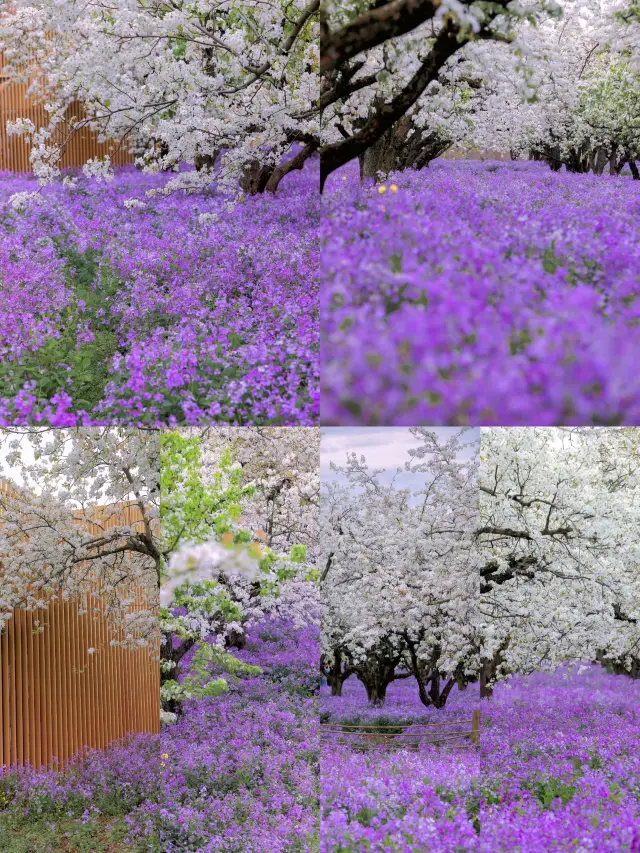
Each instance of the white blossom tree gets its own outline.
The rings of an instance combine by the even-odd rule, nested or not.
[[[414,491],[381,481],[382,470],[370,470],[364,458],[351,453],[344,468],[333,467],[339,478],[323,484],[322,511],[323,544],[325,551],[322,562],[323,666],[334,693],[339,693],[344,679],[354,674],[364,683],[371,703],[382,704],[388,685],[398,677],[415,677],[417,691],[424,704],[443,707],[454,685],[475,678],[478,664],[478,643],[472,616],[477,601],[479,571],[473,537],[478,524],[477,441],[467,448],[458,431],[444,442],[426,428],[411,428],[417,444],[405,466],[417,483]],[[471,458],[459,458],[463,450],[471,451]]]
[[[328,112],[324,115],[321,178],[323,184],[329,174],[383,140],[395,150],[408,145],[409,163],[402,154],[399,165],[424,164],[451,143],[469,95],[479,83],[468,61],[467,47],[487,41],[506,46],[516,42],[520,25],[559,16],[561,10],[558,4],[546,1],[521,3],[448,0],[442,2],[403,0],[375,3],[353,0],[347,3],[327,2],[321,35],[322,105]]]
[[[545,160],[552,168],[601,173],[607,165],[612,174],[619,174],[627,163],[634,177],[638,176],[635,159],[638,155],[638,75],[640,59],[637,6],[605,0],[561,0],[556,4],[531,2],[516,4],[390,2],[368,4],[356,1],[349,3],[328,3],[321,49],[323,122],[322,179],[356,156],[360,159],[361,175],[373,176],[410,167],[421,169],[451,146],[510,153],[513,158],[528,157]]]
[[[493,428],[483,431],[480,483],[481,525],[476,533],[483,559],[478,617],[482,633],[483,685],[487,690],[495,680],[513,673],[554,667],[566,660],[612,660],[628,671],[637,666],[640,649],[640,490],[640,434],[634,429]]]
[[[314,563],[318,555],[319,539],[319,464],[320,438],[319,429],[312,427],[237,428],[212,428],[202,431],[206,439],[203,445],[203,471],[205,479],[209,477],[209,471],[216,470],[221,454],[226,448],[241,471],[242,484],[252,492],[243,503],[241,523],[250,530],[261,530],[264,534],[263,542],[270,548],[285,553],[295,545],[306,546],[308,560]]]
[[[563,16],[558,20],[548,19],[533,27],[530,23],[522,23],[509,52],[495,50],[489,45],[472,47],[473,61],[483,82],[483,98],[477,100],[467,145],[511,152],[512,156],[545,160],[555,171],[564,166],[571,171],[601,173],[607,165],[611,174],[618,174],[627,162],[636,177],[635,157],[638,153],[637,116],[638,76],[633,64],[633,49],[619,38],[623,28],[614,5],[598,0],[562,0]]]
[[[318,429],[204,428],[168,432],[162,438],[161,493],[162,538],[166,565],[162,590],[162,697],[166,720],[174,719],[182,701],[199,696],[215,696],[229,687],[224,677],[210,678],[211,667],[232,677],[252,673],[234,657],[232,649],[244,646],[246,626],[269,615],[285,618],[299,626],[317,620],[316,570],[307,552],[317,553]],[[185,656],[189,655],[189,673],[178,677]]]
[[[10,125],[10,131],[26,135],[31,144],[32,169],[43,183],[59,176],[59,159],[72,137],[88,125],[102,136],[137,150],[139,164],[148,170],[176,169],[180,163],[192,164],[196,170],[178,172],[162,191],[177,189],[200,190],[215,181],[219,187],[236,188],[239,176],[247,191],[276,190],[284,175],[300,167],[318,149],[318,0],[200,0],[188,4],[168,0],[148,4],[137,0],[120,0],[112,5],[93,0],[17,0],[0,18],[0,48],[5,49],[5,73],[15,80],[28,81],[30,95],[44,103],[50,119],[47,127],[37,127],[22,118]],[[89,175],[111,176],[109,157],[101,161],[89,161],[84,168]],[[83,102],[86,118],[68,115],[74,101]]]
[[[0,431],[0,476],[7,486],[0,494],[0,624],[10,617],[13,608],[36,609],[49,599],[77,599],[83,608],[87,600],[103,600],[108,618],[123,631],[123,642],[131,644],[152,643],[157,634],[157,608],[162,558],[158,536],[159,476],[159,440],[157,431],[100,428],[59,430],[15,428]]]

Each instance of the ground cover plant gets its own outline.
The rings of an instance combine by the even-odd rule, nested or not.
[[[102,853],[237,853],[250,850],[260,853],[307,853],[318,849],[317,653],[318,643],[317,628],[298,628],[286,621],[265,619],[248,630],[245,648],[237,654],[247,664],[260,670],[230,685],[226,695],[189,700],[178,723],[167,727],[159,736],[139,735],[77,759],[64,771],[6,768],[0,774],[0,848],[7,853],[88,853],[93,850]],[[190,671],[186,661],[184,676]]]
[[[0,278],[3,296],[0,318],[2,396],[0,400],[0,424],[47,422],[55,426],[82,424],[252,423],[314,424],[318,417],[318,242],[317,164],[309,164],[305,170],[288,176],[278,195],[254,196],[232,202],[213,188],[191,194],[177,192],[165,197],[144,194],[165,187],[172,174],[146,175],[132,168],[119,170],[111,183],[81,177],[74,188],[57,183],[45,188],[20,211],[9,201],[13,195],[38,190],[36,179],[3,175],[0,191]]]
[[[62,772],[53,769],[9,768],[0,769],[0,848],[7,853],[88,853],[140,853],[154,849],[145,839],[138,841],[131,830],[130,820],[137,812],[162,799],[162,783],[159,771],[159,736],[137,735],[113,745],[106,751],[95,751],[77,759]]]
[[[571,850],[606,850],[615,853],[633,853],[640,848],[639,730],[640,708],[640,681],[608,673],[599,666],[574,664],[549,673],[519,676],[497,686],[492,697],[480,702],[482,721],[480,751],[451,751],[445,747],[425,746],[418,750],[361,750],[322,743],[322,853],[403,850],[463,851],[541,853]],[[361,684],[352,678],[345,683],[342,697],[331,696],[328,687],[321,692],[321,720],[370,723],[372,727],[413,719],[444,720],[469,715],[479,701],[477,686],[453,695],[444,712],[425,709],[416,697],[415,686],[409,681],[393,682],[383,708],[371,708]]]
[[[473,850],[477,841],[476,825],[479,752],[471,745],[453,750],[444,745],[423,744],[417,749],[383,747],[360,749],[342,744],[322,742],[322,821],[321,850],[325,853],[351,853],[398,850],[417,853],[426,849],[437,851]],[[419,701],[414,679],[397,681],[391,684],[383,708],[370,707],[364,686],[355,679],[348,679],[341,697],[331,696],[328,687],[321,691],[321,720],[345,724],[367,724],[371,731],[398,724],[469,720],[478,700],[477,688],[454,692],[443,711],[425,708]],[[469,729],[469,723],[450,726],[451,731]]]
[[[138,824],[139,835],[159,839],[163,853],[244,853],[313,853],[319,849],[317,709],[319,641],[316,571],[306,554],[314,552],[317,525],[318,435],[316,429],[269,429],[175,431],[164,438],[161,482],[163,539],[173,545],[162,590],[161,701],[166,727],[161,737],[166,799]]]
[[[472,741],[472,716],[480,695],[474,685],[478,660],[473,614],[478,585],[473,533],[478,521],[478,434],[416,427],[384,431],[389,448],[376,442],[374,430],[326,430],[323,434],[323,456],[342,435],[347,466],[338,466],[334,451],[322,480],[321,499],[323,541],[321,666],[327,685],[321,692],[322,750],[322,853],[358,853],[368,851],[462,850],[476,839],[473,793],[480,756]],[[390,468],[395,461],[397,472],[382,469],[381,452]],[[360,735],[351,726],[365,727]]]
[[[206,853],[240,853],[251,850],[260,853],[311,853],[319,848],[318,803],[317,680],[318,628],[297,629],[291,622],[265,619],[247,631],[246,648],[237,654],[243,662],[260,668],[260,674],[243,678],[223,696],[188,702],[177,723],[167,727],[162,736],[164,799],[136,818],[139,833],[160,838],[163,853],[194,851]]]
[[[614,853],[634,853],[640,849],[640,682],[623,675],[608,674],[598,666],[589,666],[580,674],[577,664],[554,672],[514,678],[509,685],[500,685],[491,700],[481,702],[483,721],[480,803],[480,851],[532,851],[605,850]]]
[[[323,354],[323,421],[329,423],[634,424],[640,414],[640,394],[634,366],[639,339],[637,293],[639,184],[629,178],[553,172],[544,163],[435,162],[429,169],[391,174],[385,182],[360,184],[355,168],[333,175],[324,196],[321,235]]]
[[[318,430],[303,428],[206,428],[169,431],[109,429],[38,431],[38,439],[23,429],[7,432],[4,448],[15,438],[14,454],[6,453],[28,486],[40,486],[47,496],[29,492],[20,506],[45,522],[47,532],[28,542],[25,522],[18,523],[11,503],[2,518],[4,606],[30,605],[34,584],[48,591],[58,579],[57,593],[73,598],[80,582],[72,568],[90,561],[102,570],[103,589],[113,589],[115,617],[132,598],[121,601],[128,565],[121,555],[129,550],[157,558],[156,572],[150,569],[156,604],[150,626],[146,610],[121,615],[127,627],[141,625],[133,636],[125,632],[126,645],[136,647],[144,640],[152,656],[160,654],[158,712],[165,725],[158,735],[138,734],[89,753],[80,753],[58,771],[56,759],[42,769],[14,765],[0,768],[0,849],[16,853],[214,853],[318,853],[318,689],[319,627],[315,569],[306,556],[317,552]],[[141,516],[93,536],[62,525],[67,515],[55,511],[53,496],[59,490],[79,504],[96,495],[124,497],[133,488]],[[71,712],[52,724],[62,731],[70,724]],[[85,712],[92,723],[96,715],[70,700],[73,711]],[[47,563],[38,576],[24,568]],[[51,670],[58,679],[66,678],[59,665]],[[138,687],[122,683],[121,696]],[[101,706],[99,714],[108,716],[113,709]],[[99,659],[101,647],[87,650]],[[144,626],[153,631],[137,638]]]

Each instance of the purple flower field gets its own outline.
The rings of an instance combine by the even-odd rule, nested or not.
[[[640,849],[640,682],[623,676],[609,675],[595,665],[580,675],[575,670],[515,679],[511,688],[500,686],[491,700],[483,702],[484,727],[481,742],[482,786],[480,790],[481,851],[518,851],[522,853],[573,851],[606,851],[610,853],[638,853]]]
[[[584,674],[568,668],[553,675],[538,674],[498,686],[492,698],[481,702],[483,725],[480,751],[426,745],[417,750],[359,750],[323,745],[321,759],[321,823],[318,814],[318,718],[360,722],[467,718],[477,703],[476,687],[453,694],[444,711],[427,710],[416,699],[411,681],[395,682],[382,709],[368,709],[364,690],[354,678],[346,681],[343,698],[331,698],[323,689],[319,710],[315,682],[318,648],[318,631],[267,620],[249,629],[247,646],[238,656],[264,669],[261,676],[241,679],[225,696],[191,702],[178,724],[166,727],[160,737],[139,736],[79,759],[64,772],[21,770],[0,774],[0,847],[7,837],[35,853],[59,852],[61,836],[68,851],[98,850],[107,853],[373,853],[472,853],[559,853],[570,850],[640,853],[640,683],[590,666]]]
[[[41,190],[41,202],[19,213],[8,203],[12,194],[38,188],[33,179],[3,173],[0,191],[0,276],[3,298],[0,310],[1,369],[0,425],[47,421],[54,426],[122,423],[169,424],[202,422],[312,425],[318,421],[318,165],[310,164],[303,172],[290,175],[277,195],[249,197],[229,210],[223,197],[214,193],[145,198],[145,191],[165,185],[167,176],[146,176],[133,169],[120,169],[110,184],[80,178],[74,190],[58,184]],[[139,199],[140,205],[125,205],[129,199]]]
[[[472,815],[467,813],[468,804],[475,802],[480,760],[479,752],[472,747],[454,750],[441,746],[424,745],[417,751],[405,749],[360,751],[340,745],[322,744],[322,816],[321,853],[374,853],[400,850],[404,853],[421,853],[425,850],[451,853],[476,849],[477,837]],[[443,711],[425,708],[419,700],[414,679],[393,682],[388,689],[387,698],[382,708],[368,708],[364,687],[353,677],[344,682],[343,697],[331,697],[324,688],[320,695],[323,719],[346,722],[358,719],[360,723],[378,721],[382,726],[397,722],[469,719],[478,701],[478,690],[472,685],[462,692],[454,692]]]
[[[322,745],[322,853],[386,853],[390,851],[448,853],[541,853],[567,851],[640,852],[640,682],[608,674],[595,665],[579,676],[576,669],[525,678],[514,678],[510,685],[499,685],[491,699],[481,701],[483,724],[480,753],[426,745],[418,752],[406,750],[361,752]],[[411,684],[403,682],[391,685],[388,703],[374,715],[405,719],[412,709],[417,717],[453,718],[470,712],[478,693],[472,685],[441,712],[429,711],[412,699]],[[333,719],[374,718],[358,682],[347,681],[342,699],[322,696],[322,711]]]
[[[82,853],[89,850],[110,853],[284,853],[316,853],[319,844],[318,775],[319,768],[317,679],[318,629],[296,629],[290,624],[265,620],[247,631],[247,646],[237,656],[262,668],[262,675],[240,680],[223,696],[190,702],[178,724],[167,726],[159,737],[139,736],[76,760],[65,772],[22,770],[0,773],[0,849],[5,838],[31,840],[27,827],[34,835],[32,853],[60,853],[59,836],[67,838],[65,850]]]
[[[640,417],[640,386],[636,364],[639,345],[640,185],[629,178],[555,172],[538,162],[433,162],[428,170],[399,172],[382,185],[359,185],[356,168],[348,167],[331,177],[324,194],[321,232],[322,322],[322,421],[328,424],[637,424]]]
[[[139,831],[160,839],[162,853],[238,853],[243,850],[258,853],[310,853],[318,848],[318,789],[317,680],[315,676],[319,642],[317,629],[296,629],[291,625],[267,619],[247,631],[247,647],[236,656],[264,670],[260,677],[243,679],[229,694],[215,699],[193,702],[176,725],[167,727],[161,736],[164,780],[163,801],[150,807],[139,824]]]

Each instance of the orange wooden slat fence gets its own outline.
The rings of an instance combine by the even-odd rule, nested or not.
[[[27,84],[9,82],[8,78],[3,72],[3,59],[0,51],[0,171],[10,171],[20,173],[30,172],[30,147],[23,137],[7,134],[7,121],[14,121],[18,118],[29,118],[37,129],[49,125],[49,116],[42,105],[27,97]],[[100,143],[96,134],[87,127],[83,127],[71,138],[58,165],[61,168],[80,167],[90,158],[102,158],[109,153],[113,165],[125,165],[133,162],[133,156],[125,146],[119,146],[117,142],[109,141]],[[77,102],[70,106],[66,113],[67,121],[74,117],[81,120],[86,115],[82,105]],[[69,124],[62,124],[58,134],[52,141],[58,143],[65,139],[69,131]]]
[[[50,765],[55,757],[62,765],[84,748],[104,748],[107,744],[132,732],[159,732],[159,665],[144,647],[134,651],[109,643],[119,636],[111,632],[106,619],[87,613],[79,616],[78,600],[51,601],[46,609],[34,611],[15,610],[0,637],[0,764]]]
[[[115,627],[105,614],[105,601],[88,592],[74,598],[49,600],[46,607],[36,610],[15,609],[0,634],[0,766],[13,764],[52,765],[62,766],[85,748],[103,748],[111,742],[132,732],[160,732],[160,680],[158,648],[141,647],[134,650],[117,644],[123,640],[122,630]],[[143,521],[136,505],[118,505],[116,514],[111,508],[93,507],[91,521],[84,521],[90,533],[114,526]],[[149,607],[140,593],[133,610]],[[0,482],[0,491],[10,492],[11,488]]]
[[[418,749],[421,744],[446,744],[451,748],[462,748],[467,744],[457,742],[466,740],[473,745],[479,745],[481,722],[479,709],[473,709],[472,719],[459,719],[446,721],[378,726],[374,723],[357,725],[343,724],[339,722],[320,724],[321,741],[332,744],[357,748],[401,747]],[[451,731],[451,727],[470,726],[457,731]]]

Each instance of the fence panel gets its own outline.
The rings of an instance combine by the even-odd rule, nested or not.
[[[105,612],[105,603],[93,590],[66,600],[60,594],[40,609],[29,611],[16,608],[0,633],[0,765],[22,764],[64,766],[74,755],[86,748],[103,748],[111,742],[132,732],[160,732],[160,693],[159,648],[141,647],[133,651],[118,644],[123,640],[122,629],[115,628]],[[113,507],[93,507],[90,519],[77,513],[78,522],[85,525],[90,533],[99,533],[106,528],[143,521],[136,504]],[[134,609],[148,607],[140,592]],[[0,482],[0,491],[10,494],[14,491],[10,485]]]
[[[110,643],[119,636],[111,632],[105,618],[92,612],[99,604],[86,598],[87,613],[79,615],[79,600],[51,601],[46,609],[31,611],[15,610],[0,636],[0,764],[17,764],[50,765],[56,757],[62,766],[83,748],[103,748],[112,741],[132,732],[159,732],[159,665],[146,648],[133,651]]]

